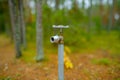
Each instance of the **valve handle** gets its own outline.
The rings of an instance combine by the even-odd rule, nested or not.
[[[53,28],[60,28],[58,29],[65,28],[69,28],[69,26],[67,24],[66,26],[62,25],[53,25]]]

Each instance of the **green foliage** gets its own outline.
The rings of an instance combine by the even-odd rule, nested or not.
[[[79,24],[84,21],[84,14],[83,13],[79,8],[75,8],[73,7],[72,9],[68,11],[68,18],[71,20],[69,20],[71,24],[72,22],[72,26],[73,25]]]
[[[120,9],[120,3],[119,5],[120,1],[120,0],[116,0],[118,9]]]
[[[44,38],[43,39],[45,51],[52,49],[56,48],[56,45],[51,44],[50,41],[50,37],[56,34],[59,34],[58,31],[54,31],[54,28],[53,30],[52,25],[57,25],[61,24],[64,25],[68,25],[71,27],[69,28],[64,30],[64,39],[65,45],[66,45],[72,48],[73,51],[79,51],[77,52],[85,51],[89,52],[93,50],[100,49],[106,50],[106,49],[110,51],[110,52],[115,54],[116,53],[120,54],[119,47],[120,49],[119,43],[120,45],[119,38],[119,32],[117,30],[113,31],[112,30],[110,34],[107,34],[107,32],[101,28],[101,20],[100,16],[97,15],[92,17],[94,18],[92,19],[94,23],[91,29],[90,33],[86,32],[87,31],[88,21],[88,16],[85,15],[85,12],[82,12],[79,8],[73,7],[72,9],[68,10],[64,8],[65,9],[61,9],[55,10],[47,5],[43,5],[42,11],[43,11],[42,15],[42,19],[43,35]],[[36,21],[27,26],[27,41],[32,42],[32,43],[36,44]],[[55,53],[53,52],[51,51],[51,53]],[[35,16],[34,14],[33,16]]]
[[[95,27],[93,27],[94,30],[99,33],[100,32],[102,27],[103,27],[101,24],[100,16],[94,16],[93,19],[94,24],[95,22]]]
[[[120,41],[119,43],[120,38],[120,34],[119,30],[111,31],[111,33],[110,34],[106,34],[108,33],[101,28],[103,27],[101,24],[101,18],[99,14],[98,16],[98,12],[100,10],[96,10],[100,7],[98,5],[94,6],[93,7],[94,10],[92,11],[97,11],[96,13],[93,12],[92,18],[93,26],[91,26],[91,28],[90,33],[86,32],[88,27],[88,19],[87,10],[89,9],[84,10],[84,11],[76,5],[75,6],[73,2],[72,8],[70,9],[65,8],[61,9],[55,10],[48,5],[42,5],[42,21],[43,33],[44,41],[43,39],[45,50],[46,48],[46,52],[48,48],[49,49],[56,48],[56,45],[51,44],[50,41],[50,37],[54,35],[55,31],[53,30],[52,25],[58,25],[60,24],[65,25],[69,25],[70,27],[69,29],[65,29],[64,32],[64,39],[65,45],[67,45],[72,48],[73,48],[73,51],[80,51],[80,53],[83,49],[84,51],[91,50],[91,51],[97,49],[105,49],[103,50],[109,49],[111,53],[120,55],[119,54],[120,52]],[[30,23],[27,23],[26,26],[27,39],[28,43],[31,43],[36,44],[36,14],[28,16],[31,18],[32,16],[34,19],[34,21]],[[4,26],[5,23],[3,23],[4,19],[6,20],[5,16],[6,15],[9,13],[5,5],[3,5],[3,4],[7,4],[6,2],[4,3],[1,1],[0,4],[2,4],[1,6],[0,9],[0,30],[4,30],[5,27]],[[58,32],[55,34],[59,34]],[[7,11],[7,14],[3,14],[6,13]],[[120,1],[116,0],[118,1],[117,3]],[[116,5],[119,6],[119,4]],[[51,46],[50,48],[48,47]],[[95,14],[95,17],[94,15]]]
[[[10,23],[9,18],[10,20],[9,13],[8,2],[3,0],[0,0],[0,32],[4,32],[5,30],[6,24]]]

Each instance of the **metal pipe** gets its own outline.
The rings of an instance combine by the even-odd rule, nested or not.
[[[58,44],[58,80],[64,80],[64,44]]]
[[[58,80],[64,80],[64,46],[63,35],[62,37],[63,30],[61,29],[66,28],[70,27],[69,26],[57,25],[58,26],[54,25],[53,24],[53,28],[56,29],[60,29],[60,33],[59,36],[57,35],[51,37],[50,39],[51,43],[58,43]]]

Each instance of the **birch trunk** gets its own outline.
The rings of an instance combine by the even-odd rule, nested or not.
[[[36,25],[36,33],[37,31],[36,35],[37,33],[36,37],[37,39],[36,38],[37,42],[36,40],[37,44],[37,55],[36,60],[39,61],[43,60],[44,56],[43,49],[43,36],[42,23],[42,0],[36,0],[36,4],[37,14],[36,18],[37,16]]]

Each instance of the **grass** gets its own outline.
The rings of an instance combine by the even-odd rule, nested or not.
[[[91,53],[96,50],[99,49],[105,50],[109,50],[111,53],[115,54],[117,54],[115,53],[120,54],[120,46],[119,31],[115,30],[117,31],[112,30],[108,35],[108,32],[104,30],[101,31],[101,33],[93,33],[91,30],[91,34],[89,34],[83,30],[79,30],[78,28],[73,28],[74,29],[76,30],[73,30],[72,29],[72,28],[69,28],[70,29],[66,29],[64,33],[64,38],[65,46],[66,46],[70,47],[72,52],[75,53],[87,53],[85,52],[89,53],[87,52]],[[52,31],[48,32],[51,34],[43,33],[47,35],[46,36],[45,35],[43,39],[44,44],[44,48],[47,53],[57,53],[57,46],[53,46],[53,44],[51,44],[49,39],[53,32]],[[27,29],[28,34],[27,35],[27,41],[31,41],[31,42],[36,44],[36,37],[35,30],[32,30],[34,29],[30,26],[28,26]],[[33,37],[32,39],[30,38]],[[71,32],[71,30],[73,31]]]
[[[35,62],[36,51],[34,50],[26,50],[22,52],[23,54],[22,58],[21,59],[26,62]]]
[[[92,61],[90,61],[94,64],[104,65],[108,66],[112,64],[111,60],[110,60],[107,58],[102,58],[100,59],[92,59]]]
[[[23,48],[22,53],[23,56],[20,58],[27,63],[35,63],[36,61],[36,54],[37,56],[36,48],[34,43],[31,43],[29,42],[28,48],[24,50]],[[43,58],[42,62],[48,61],[48,58],[46,54],[45,53],[44,60]],[[46,53],[46,52],[47,51],[43,52]]]
[[[120,78],[115,78],[117,79],[113,79],[116,80],[120,80]]]
[[[15,80],[13,79],[9,76],[5,77],[0,77],[0,80]]]
[[[115,31],[111,31],[111,32],[109,35],[108,33],[103,31],[101,34],[92,34],[90,37],[89,41],[87,40],[85,36],[87,36],[80,33],[81,35],[74,36],[76,40],[76,44],[78,45],[68,45],[66,44],[67,42],[65,44],[65,46],[71,47],[70,48],[73,54],[74,53],[92,53],[96,50],[99,49],[103,50],[107,50],[109,51],[111,55],[118,57],[120,56],[120,39],[118,38],[119,34],[119,32]],[[28,35],[27,36],[27,40],[28,42],[27,49],[22,51],[23,53],[23,57],[21,58],[27,62],[32,61],[30,62],[35,62],[36,54],[36,44],[35,39],[36,39],[34,36],[34,40],[31,40],[30,34]],[[54,45],[49,42],[51,41],[47,40],[47,42],[45,39],[44,44],[44,51],[45,55],[47,53],[57,53],[57,46]],[[0,42],[4,42],[3,39],[5,40],[9,40],[9,39],[5,34],[1,34]],[[64,39],[69,41],[68,42],[71,42],[72,43],[74,39],[71,39],[72,38],[74,37],[72,36],[73,37],[67,36],[68,37]],[[110,63],[106,63],[109,61],[102,59],[104,60],[100,60],[100,62],[104,63],[105,61],[105,64],[109,64]],[[77,38],[81,38],[79,40],[80,40],[82,41],[78,41],[78,39]],[[3,43],[1,43],[0,45],[1,47]],[[9,41],[4,41],[7,42]],[[68,35],[67,33],[66,35]],[[70,41],[69,40],[70,38]]]
[[[85,52],[89,53],[88,52],[90,53],[94,51],[99,49],[104,50],[108,50],[111,54],[115,54],[119,55],[120,53],[120,44],[119,33],[116,31],[112,31],[109,35],[107,32],[103,32],[100,34],[93,34],[90,36],[90,40],[86,41],[88,40],[86,40],[80,44],[78,45],[80,46],[72,46],[74,52],[75,51],[82,53],[87,53]],[[81,38],[82,40],[82,37]]]

